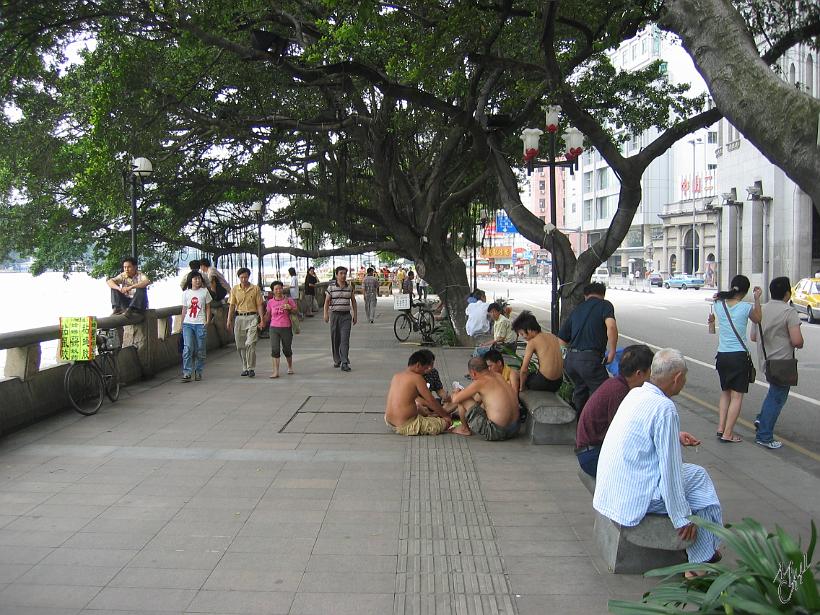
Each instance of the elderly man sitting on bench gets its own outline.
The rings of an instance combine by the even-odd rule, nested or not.
[[[698,441],[688,433],[679,431],[680,419],[675,405],[671,398],[680,393],[686,383],[687,367],[682,352],[668,348],[657,352],[652,362],[650,380],[627,394],[610,424],[600,452],[593,506],[600,513],[622,526],[636,526],[649,513],[667,514],[682,540],[695,542],[686,550],[690,563],[716,562],[720,557],[718,537],[705,530],[699,530],[687,517],[694,515],[717,524],[722,524],[721,506],[709,475],[701,466],[683,463],[680,446],[697,445]]]

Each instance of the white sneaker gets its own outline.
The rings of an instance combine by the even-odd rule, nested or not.
[[[764,442],[756,439],[756,444],[771,449],[778,449],[783,446],[782,442],[775,440],[768,442]]]

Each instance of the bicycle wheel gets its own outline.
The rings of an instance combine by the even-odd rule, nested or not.
[[[408,314],[402,313],[394,320],[394,333],[399,342],[405,342],[409,337],[413,328],[413,320]]]
[[[64,383],[64,389],[73,408],[81,414],[88,416],[97,413],[103,402],[104,388],[103,382],[97,369],[90,361],[76,362],[66,372]]]
[[[116,358],[115,353],[111,352],[105,352],[100,358],[100,366],[105,386],[105,391],[108,398],[113,402],[118,400],[120,389],[120,385],[118,369],[118,364]]]
[[[419,330],[423,337],[426,338],[430,336],[434,330],[435,324],[433,313],[429,311],[423,310],[419,312],[419,320],[418,322]]]

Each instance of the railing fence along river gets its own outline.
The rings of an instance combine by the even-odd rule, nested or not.
[[[59,316],[97,316],[97,328],[120,328],[123,347],[119,355],[121,382],[128,383],[152,376],[159,371],[179,363],[179,338],[181,326],[181,306],[173,304],[180,299],[179,281],[173,279],[154,284],[148,292],[151,306],[165,305],[128,320],[123,316],[103,316],[111,311],[108,305],[109,289],[103,282],[74,273],[66,283],[60,274],[45,274],[37,278],[23,274],[0,274],[0,281],[5,281],[9,300],[0,306],[0,350],[5,356],[0,386],[0,435],[6,434],[56,412],[69,405],[63,389],[63,380],[69,363],[59,362],[56,355],[59,335]],[[208,349],[223,346],[233,341],[233,335],[225,327],[227,307],[220,305],[215,308],[214,318],[209,326]],[[325,283],[317,286],[317,300],[323,301]],[[42,324],[44,319],[52,324],[24,329],[25,323]]]

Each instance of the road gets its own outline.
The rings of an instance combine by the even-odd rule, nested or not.
[[[718,336],[708,334],[706,322],[712,290],[684,290],[655,288],[651,294],[610,289],[606,297],[614,304],[620,333],[619,348],[634,343],[645,343],[655,347],[676,347],[686,355],[689,367],[687,385],[678,401],[704,416],[713,416],[716,423],[719,384],[714,364]],[[800,384],[794,387],[777,423],[776,434],[788,445],[774,454],[780,454],[820,477],[820,325],[808,324],[803,316],[804,349],[798,351]],[[514,311],[529,309],[548,327],[548,301],[550,290],[548,284],[531,284],[479,281],[479,286],[487,291],[488,297],[509,295]],[[744,399],[741,418],[748,429],[740,429],[740,434],[748,441],[754,440],[751,425],[767,392],[767,385],[759,368],[758,379]],[[752,351],[757,365],[756,349]]]

